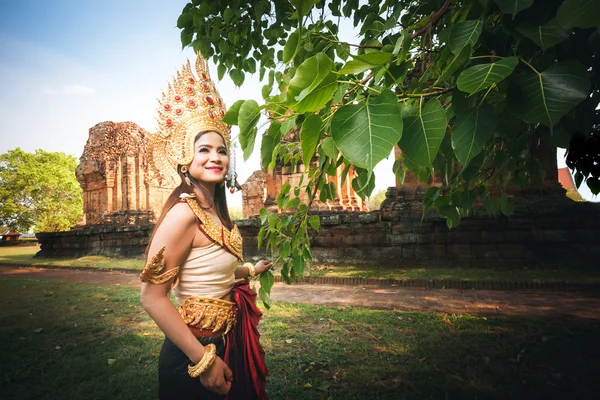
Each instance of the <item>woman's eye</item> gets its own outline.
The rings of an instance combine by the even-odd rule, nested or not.
[[[219,153],[223,155],[227,156],[228,154],[226,150],[221,150]]]
[[[197,151],[202,152],[207,152],[208,150],[208,148],[201,148]]]

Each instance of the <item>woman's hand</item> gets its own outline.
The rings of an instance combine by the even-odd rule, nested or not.
[[[201,384],[208,389],[220,395],[225,395],[230,391],[233,378],[232,372],[228,366],[224,362],[218,355],[211,366],[203,373],[199,377]]]
[[[258,275],[265,271],[270,269],[274,265],[269,261],[265,260],[261,260],[255,264],[255,268],[257,275]]]

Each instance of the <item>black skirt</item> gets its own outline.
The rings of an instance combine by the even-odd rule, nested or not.
[[[160,352],[158,372],[159,378],[159,400],[201,400],[224,399],[225,397],[217,394],[204,387],[200,382],[199,378],[191,378],[188,373],[188,366],[191,363],[188,357],[172,342],[166,337]],[[225,346],[222,337],[202,337],[198,339],[201,344],[205,346],[211,343],[216,344],[217,354],[222,359],[225,351]]]

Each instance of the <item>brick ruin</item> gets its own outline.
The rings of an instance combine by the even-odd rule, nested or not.
[[[79,224],[69,232],[47,233],[37,233],[41,246],[40,256],[48,256],[90,254],[119,255],[124,256],[139,255],[143,250],[163,205],[173,188],[164,186],[148,173],[147,143],[151,134],[132,122],[112,122],[108,121],[97,124],[89,130],[89,136],[76,171],[76,177],[83,190],[83,200],[84,214]]]
[[[321,230],[310,233],[315,262],[357,265],[363,264],[394,268],[427,267],[510,268],[597,267],[600,256],[600,206],[593,203],[579,203],[568,199],[558,181],[555,152],[547,148],[538,150],[537,157],[547,172],[543,188],[513,188],[509,194],[518,207],[511,218],[488,215],[481,206],[476,206],[457,228],[449,230],[444,220],[433,209],[422,219],[422,199],[428,187],[439,183],[437,177],[429,182],[420,182],[408,172],[403,182],[389,188],[380,210],[368,211],[349,183],[342,185],[339,176],[330,178],[337,186],[338,199],[325,203],[314,202],[313,212],[321,217]],[[99,254],[115,256],[142,256],[152,230],[154,219],[172,188],[163,188],[147,175],[146,144],[149,133],[133,124],[105,122],[92,128],[76,174],[84,190],[85,224],[67,232],[37,234],[42,249],[38,255],[72,255]],[[246,258],[261,257],[257,247],[257,238],[260,222],[256,216],[262,207],[277,213],[276,197],[283,184],[297,185],[304,170],[302,164],[294,167],[276,165],[274,172],[256,171],[242,186],[244,220],[236,221],[244,238],[244,254]]]
[[[302,177],[307,172],[302,162],[294,166],[284,165],[279,160],[271,174],[264,171],[255,171],[242,186],[242,210],[244,219],[252,218],[258,216],[260,209],[264,207],[267,211],[275,213],[279,212],[276,200],[282,186],[287,183],[293,188],[299,186]],[[334,201],[328,200],[325,204],[315,199],[311,206],[312,211],[351,212],[360,211],[365,212],[369,211],[365,203],[356,193],[351,184],[355,174],[353,168],[349,170],[347,178],[342,184],[342,177],[343,165],[338,168],[337,174],[328,178],[336,187],[336,197]],[[299,142],[297,130],[295,127],[284,137],[283,141]],[[308,195],[302,190],[299,195],[301,202],[308,203]],[[313,168],[318,164],[315,156],[308,167]]]
[[[163,204],[173,188],[162,187],[157,180],[149,176],[146,144],[151,134],[132,122],[102,122],[89,129],[88,139],[76,171],[76,177],[83,191],[84,201],[84,215],[81,225],[123,225],[146,224],[155,222],[155,216],[159,214]]]
[[[516,212],[510,217],[490,215],[477,203],[459,226],[449,230],[444,219],[433,209],[422,218],[422,202],[426,190],[433,185],[439,185],[441,180],[437,175],[428,182],[421,182],[408,171],[404,180],[389,188],[380,210],[351,212],[348,207],[343,211],[318,209],[313,211],[321,216],[321,230],[310,235],[314,262],[356,265],[374,265],[393,268],[436,267],[481,268],[552,268],[557,267],[598,268],[600,256],[600,204],[573,202],[558,181],[555,149],[545,147],[534,150],[546,173],[542,188],[526,187],[510,188],[508,195],[516,205]],[[244,237],[244,254],[250,257],[260,257],[256,240],[260,224],[260,220],[253,218],[237,222]],[[397,159],[401,154],[397,147],[394,152]],[[285,179],[285,173],[280,178],[276,173],[274,179]],[[268,181],[268,175],[262,174],[262,179]],[[573,191],[572,187],[566,187],[567,191]]]

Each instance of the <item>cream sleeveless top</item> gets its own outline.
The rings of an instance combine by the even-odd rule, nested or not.
[[[204,247],[198,247],[192,248],[187,258],[180,268],[179,277],[179,284],[173,289],[173,293],[178,303],[182,304],[185,298],[192,296],[220,298],[228,294],[234,286],[234,275],[238,262],[238,258],[216,243]]]

